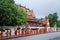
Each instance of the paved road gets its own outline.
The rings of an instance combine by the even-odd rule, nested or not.
[[[49,39],[52,40],[60,40],[60,37],[55,37],[57,38]]]
[[[60,32],[55,32],[53,33],[49,33],[36,35],[30,36],[22,37],[11,39],[8,40],[48,40],[53,38],[60,37]]]

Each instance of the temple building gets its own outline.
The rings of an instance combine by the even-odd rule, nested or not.
[[[23,24],[26,26],[27,25],[31,27],[38,27],[47,26],[45,27],[49,26],[49,20],[44,18],[40,19],[36,19],[35,15],[34,14],[33,10],[30,10],[30,9],[20,5],[18,6],[20,7],[27,13],[28,23]]]

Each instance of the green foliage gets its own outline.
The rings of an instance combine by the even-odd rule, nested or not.
[[[56,23],[57,25],[57,20],[58,18],[57,13],[52,13],[54,14],[50,14],[46,17],[49,19],[50,25],[52,28]]]
[[[25,24],[23,23],[27,21],[26,12],[21,8],[20,10],[18,7],[14,2],[13,0],[0,0],[0,26],[6,25],[7,26],[13,26],[21,24]]]
[[[57,23],[57,27],[60,27],[60,20],[58,20]]]

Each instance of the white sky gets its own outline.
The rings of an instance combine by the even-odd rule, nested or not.
[[[30,9],[33,10],[36,17],[36,18],[40,18],[39,19],[44,17],[48,15],[50,13],[52,13],[57,12],[60,20],[60,0],[15,0],[16,5],[17,4],[22,4],[20,5],[25,6]]]

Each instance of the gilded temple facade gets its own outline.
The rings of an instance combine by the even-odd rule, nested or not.
[[[34,14],[33,10],[30,10],[30,9],[20,5],[18,6],[20,7],[27,13],[28,23],[25,23],[24,26],[36,27],[43,27],[41,26],[46,27],[44,26],[49,27],[49,19],[44,18],[40,19],[36,19],[35,15]]]

